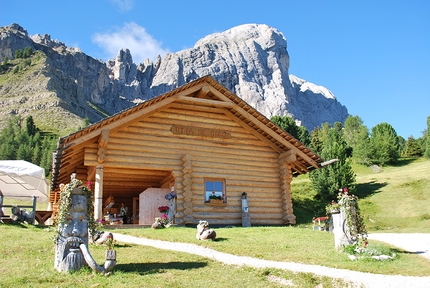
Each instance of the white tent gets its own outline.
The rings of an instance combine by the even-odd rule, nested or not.
[[[37,202],[48,202],[48,183],[45,178],[45,169],[23,160],[0,160],[0,188],[5,198],[23,199],[21,197],[28,197],[37,196]]]

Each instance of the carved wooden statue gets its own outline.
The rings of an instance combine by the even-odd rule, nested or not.
[[[98,273],[111,274],[116,263],[116,257],[112,257],[112,253],[106,253],[106,263],[102,266],[97,265],[88,250],[88,198],[83,193],[81,188],[76,188],[81,182],[72,176],[72,182],[67,185],[72,185],[72,189],[68,188],[72,191],[67,191],[67,187],[62,189],[62,193],[70,193],[61,198],[60,208],[60,213],[63,213],[65,219],[60,219],[57,228],[58,234],[56,241],[55,268],[60,272],[76,271],[80,269],[84,266],[88,266]],[[68,209],[62,212],[61,209]],[[67,206],[62,208],[61,205]],[[67,198],[69,200],[63,200]]]

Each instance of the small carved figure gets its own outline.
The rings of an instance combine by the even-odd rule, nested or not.
[[[209,228],[209,224],[208,221],[200,220],[198,225],[197,226],[197,231],[196,238],[199,240],[215,240],[216,236],[216,232],[212,229]]]
[[[162,223],[161,218],[162,217],[157,217],[156,216],[155,221],[151,226],[152,229],[158,229],[165,228],[165,225]]]
[[[99,245],[104,244],[108,241],[113,241],[113,234],[110,232],[101,231],[97,231],[96,235],[93,238],[93,240],[94,244],[98,244]]]

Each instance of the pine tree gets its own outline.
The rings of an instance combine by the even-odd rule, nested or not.
[[[426,148],[425,149],[424,155],[426,158],[430,158],[430,116],[428,116],[427,119],[427,128],[425,140],[426,144],[425,145]]]
[[[26,119],[26,128],[28,135],[32,136],[36,134],[38,131],[37,127],[35,126],[34,121],[32,116],[28,116]]]
[[[344,138],[347,143],[352,149],[352,156],[355,161],[360,164],[369,165],[369,132],[367,127],[363,123],[363,122],[359,116],[350,116],[345,120],[344,127]]]
[[[305,127],[301,126],[298,126],[293,118],[286,116],[280,116],[276,115],[271,118],[271,121],[277,125],[283,130],[287,132],[291,135],[297,139],[303,144],[306,146],[309,145],[310,141],[310,136],[308,131]]]
[[[410,157],[421,157],[423,154],[423,152],[419,144],[416,139],[412,136],[410,136],[407,141],[405,151],[405,156]]]
[[[387,123],[381,123],[372,128],[370,137],[371,151],[370,158],[372,163],[381,165],[392,164],[396,162],[399,157],[399,143],[397,133],[391,125]]]
[[[338,159],[338,161],[326,167],[312,171],[310,174],[310,178],[312,182],[312,186],[317,193],[314,198],[329,202],[332,200],[336,199],[339,189],[344,188],[348,188],[353,194],[356,185],[355,174],[352,169],[349,158],[347,156],[347,152],[348,146],[346,142],[342,137],[342,133],[335,128],[330,128],[327,132],[327,134],[322,144],[322,149],[320,155],[324,160]]]

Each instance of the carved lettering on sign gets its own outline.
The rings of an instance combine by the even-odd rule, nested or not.
[[[231,134],[229,132],[220,130],[202,128],[182,126],[176,125],[172,125],[171,132],[174,134],[184,135],[195,136],[199,136],[217,138],[222,138],[227,139],[231,138]]]

